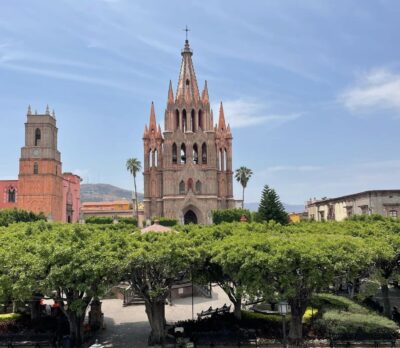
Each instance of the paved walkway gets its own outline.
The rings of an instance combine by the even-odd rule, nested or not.
[[[100,343],[106,347],[125,348],[143,348],[147,347],[147,340],[150,332],[150,328],[145,310],[144,305],[134,305],[126,307],[122,307],[122,300],[111,299],[109,300],[103,300],[102,309],[104,316],[105,328],[98,337]],[[168,323],[192,318],[192,297],[174,300],[172,306],[166,305],[166,319]],[[217,287],[213,287],[213,295],[211,299],[200,297],[194,297],[194,317],[197,318],[197,313],[207,309],[211,306],[214,308],[223,306],[225,303],[229,306],[230,302],[224,291]]]

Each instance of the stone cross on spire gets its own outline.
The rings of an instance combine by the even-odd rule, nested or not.
[[[182,30],[186,32],[186,41],[188,41],[188,33],[190,30],[189,31],[187,24],[185,28],[185,29]]]

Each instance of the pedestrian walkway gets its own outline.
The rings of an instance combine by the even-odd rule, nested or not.
[[[122,307],[122,300],[111,299],[102,301],[102,310],[104,314],[105,329],[98,335],[99,342],[106,347],[121,348],[142,348],[147,347],[147,340],[150,332],[150,328],[145,310],[144,305],[135,305],[126,307]],[[171,306],[166,304],[166,317],[167,323],[171,323],[182,320],[187,320],[192,318],[192,297],[174,300]],[[193,312],[194,318],[197,318],[197,314],[203,310],[207,310],[211,305],[213,308],[223,306],[226,302],[227,306],[231,303],[223,290],[218,287],[213,287],[213,295],[211,299],[202,297],[193,297]]]

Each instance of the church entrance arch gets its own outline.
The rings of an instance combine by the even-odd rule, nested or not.
[[[197,224],[198,222],[197,215],[192,211],[194,210],[189,210],[185,213],[184,218],[184,224]]]

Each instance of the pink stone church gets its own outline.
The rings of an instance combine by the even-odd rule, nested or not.
[[[222,102],[219,109],[218,123],[214,125],[213,113],[210,104],[207,83],[205,82],[203,90],[200,94],[192,58],[193,53],[186,39],[181,55],[182,59],[175,97],[170,82],[164,120],[164,132],[157,123],[154,104],[151,105],[149,124],[145,126],[143,138],[144,150],[144,213],[146,219],[161,216],[176,219],[182,223],[194,223],[207,224],[212,223],[212,211],[216,209],[224,209],[236,207],[233,195],[232,148],[232,135],[230,127],[226,122]]]

